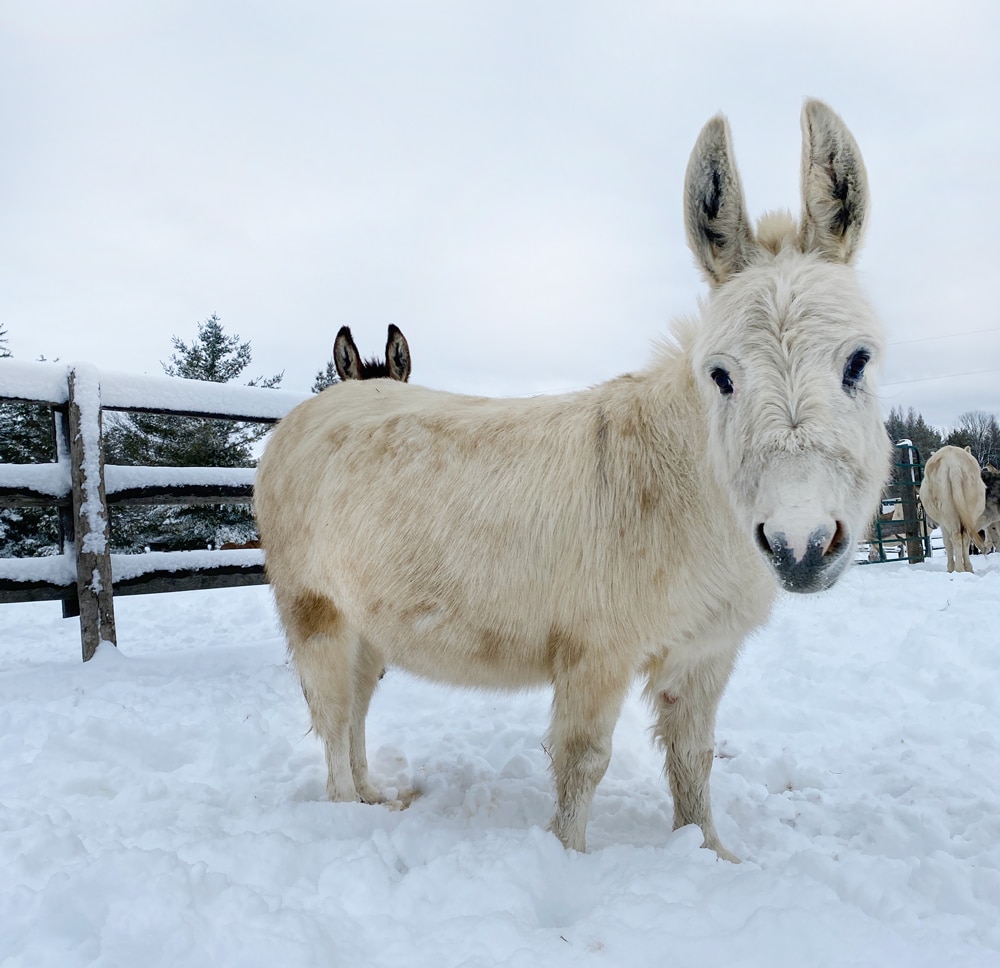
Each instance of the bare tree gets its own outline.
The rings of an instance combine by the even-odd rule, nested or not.
[[[972,411],[962,414],[959,418],[957,427],[948,436],[945,443],[962,447],[968,446],[982,467],[989,463],[1000,467],[1000,427],[995,416],[984,411]]]

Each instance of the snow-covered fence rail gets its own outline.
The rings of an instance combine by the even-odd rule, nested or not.
[[[111,410],[270,423],[277,421],[305,396],[271,389],[231,386],[174,378],[137,376],[103,372],[90,365],[23,364],[0,360],[0,401],[49,404],[53,409],[56,461],[42,464],[0,464],[0,507],[42,506],[59,509],[63,553],[42,558],[0,558],[0,603],[37,600],[61,600],[65,617],[79,616],[84,662],[92,656],[101,642],[116,643],[113,596],[264,583],[262,554],[256,550],[155,552],[131,555],[111,554],[109,532],[109,506],[132,504],[205,504],[248,503],[252,497],[254,469],[105,466],[103,456],[102,412]]]

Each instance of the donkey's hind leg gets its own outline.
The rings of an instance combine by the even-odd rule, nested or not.
[[[384,798],[377,788],[372,784],[369,777],[366,750],[365,725],[371,698],[384,670],[383,657],[362,638],[355,660],[354,671],[354,685],[350,727],[350,765],[355,787],[360,799],[367,803],[383,802]]]
[[[313,727],[324,744],[328,771],[327,792],[330,800],[337,802],[360,800],[362,796],[355,783],[352,767],[351,724],[355,701],[356,669],[361,648],[360,637],[349,626],[335,605],[324,597],[310,594],[299,596],[290,607],[281,610],[292,655],[309,709]]]

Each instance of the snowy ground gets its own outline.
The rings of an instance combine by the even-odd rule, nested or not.
[[[691,829],[670,833],[671,803],[637,695],[630,699],[617,730],[614,760],[594,802],[587,855],[567,853],[545,829],[554,803],[543,742],[549,698],[542,692],[505,696],[447,690],[390,671],[375,698],[368,732],[373,775],[385,788],[417,785],[423,794],[405,811],[324,802],[324,765],[264,587],[129,598],[116,602],[120,648],[80,664],[78,628],[50,604],[0,606],[0,965],[47,966],[490,966],[964,966],[1000,965],[1000,555],[975,559],[977,574],[948,576],[941,557],[918,567],[895,563],[854,569],[830,594],[782,599],[768,628],[748,645],[721,707],[713,785],[717,822],[723,841],[746,860],[737,866],[714,860]]]

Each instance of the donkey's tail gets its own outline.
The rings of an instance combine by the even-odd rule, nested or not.
[[[980,535],[978,527],[978,521],[971,519],[968,496],[960,475],[952,474],[949,478],[949,486],[953,502],[958,514],[962,532],[967,544],[970,540],[978,547],[981,553],[986,554],[986,542]]]

